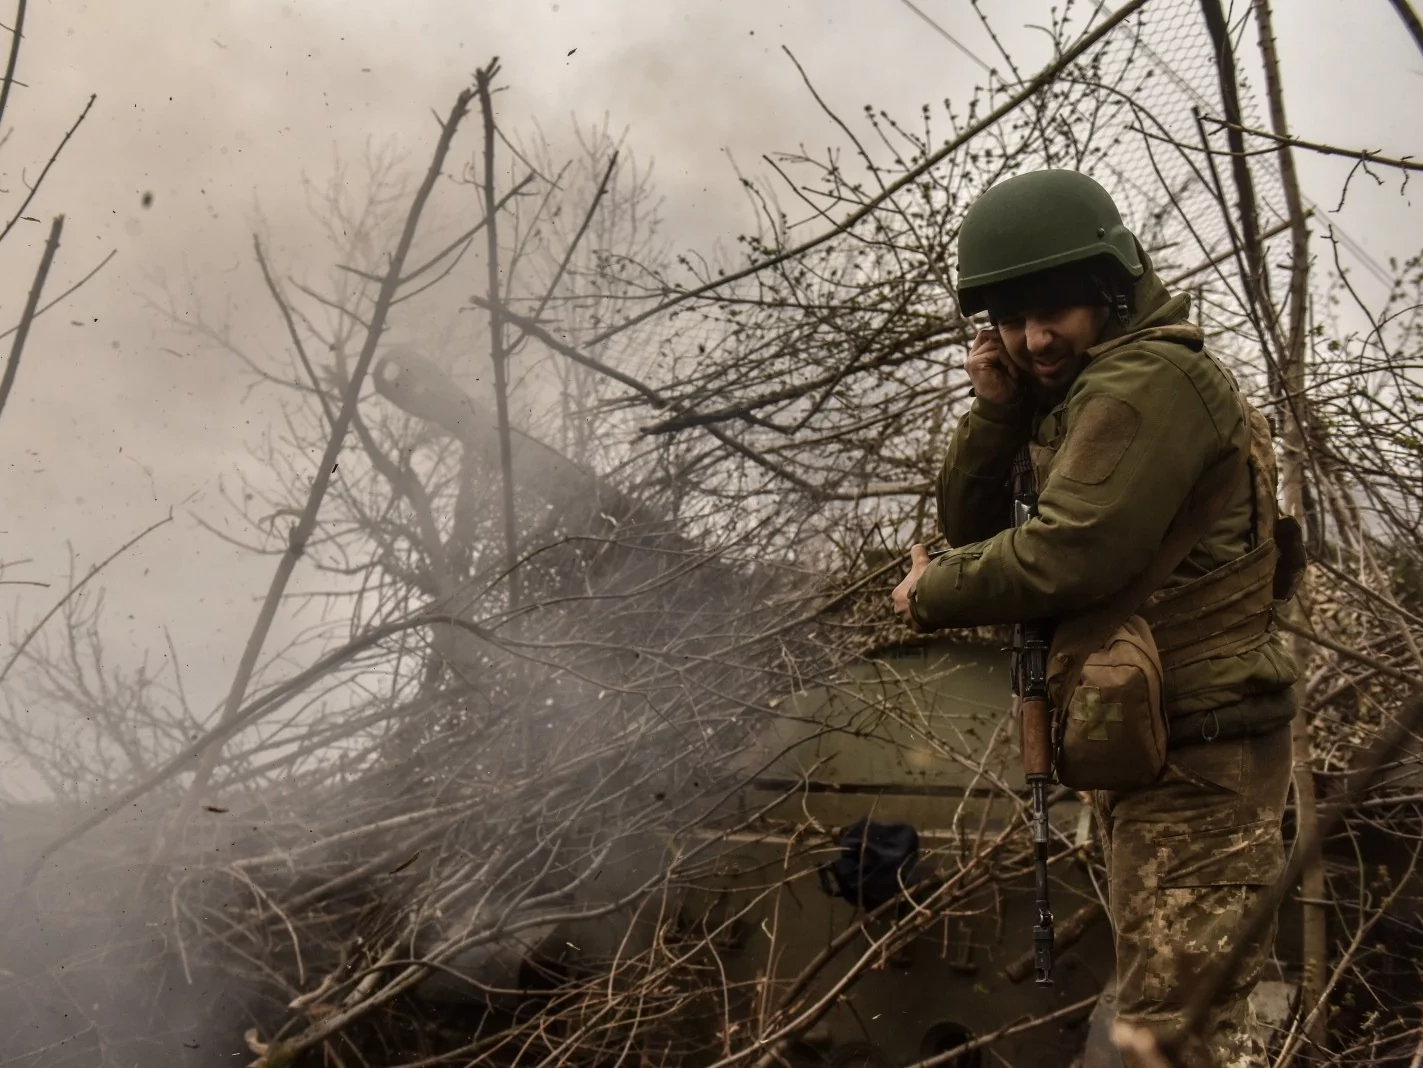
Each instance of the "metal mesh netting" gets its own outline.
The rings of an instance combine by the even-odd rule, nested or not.
[[[1225,133],[1212,121],[1228,115],[1222,96],[1215,45],[1199,0],[1158,0],[1112,33],[1092,61],[1105,82],[1130,89],[1130,99],[1115,113],[1120,129],[1111,149],[1093,169],[1094,176],[1110,190],[1150,251],[1167,285],[1192,293],[1196,319],[1218,340],[1241,329],[1243,303],[1232,249],[1241,242],[1237,219],[1238,188],[1232,176]],[[1269,236],[1284,230],[1284,199],[1276,156],[1264,152],[1246,158],[1262,232]],[[1246,51],[1246,33],[1253,34],[1248,5],[1227,5],[1226,21],[1239,68]],[[1240,123],[1249,128],[1262,128],[1262,106],[1244,71],[1240,70],[1237,98]],[[1204,144],[1220,155],[1210,156],[1182,147]],[[1096,0],[1099,17],[1109,13],[1106,4]],[[1271,282],[1283,286],[1283,275]],[[1258,362],[1246,355],[1246,366]]]
[[[1145,132],[1123,140],[1098,176],[1124,202],[1162,217],[1162,236],[1185,247],[1179,258],[1183,267],[1192,264],[1192,251],[1203,251],[1212,257],[1229,247],[1230,237],[1198,156],[1190,161],[1160,137],[1170,137],[1187,144],[1199,144],[1201,128],[1195,116],[1223,117],[1215,51],[1198,0],[1158,0],[1111,35],[1101,49],[1103,65],[1110,69],[1136,65],[1147,74],[1136,76],[1128,125]],[[1283,198],[1275,157],[1264,155],[1251,158],[1249,162],[1264,225],[1268,228],[1283,220]],[[1249,83],[1243,77],[1239,89],[1239,104],[1244,126],[1260,128],[1260,108]],[[1178,210],[1170,213],[1160,204],[1163,188],[1173,190]],[[1193,250],[1192,231],[1207,247]],[[1243,22],[1232,22],[1233,35],[1238,41]],[[1103,16],[1109,11],[1100,1],[1095,6]]]
[[[1179,275],[1217,259],[1228,277],[1234,272],[1228,256],[1239,235],[1233,235],[1237,198],[1224,131],[1212,120],[1225,118],[1214,44],[1199,0],[1156,0],[1115,30],[1098,49],[1097,62],[1106,82],[1114,75],[1133,86],[1130,103],[1117,114],[1121,129],[1111,152],[1093,168],[1094,176],[1113,192],[1129,220],[1143,232],[1166,278]],[[1225,14],[1237,66],[1239,118],[1246,129],[1269,129],[1262,100],[1250,77],[1257,30],[1248,5],[1227,2]],[[1276,238],[1286,226],[1286,209],[1277,159],[1268,142],[1246,136],[1247,159],[1262,232]],[[1240,325],[1234,318],[1218,316],[1222,279],[1214,270],[1198,270],[1182,283],[1197,294],[1206,325],[1224,332]],[[1389,276],[1373,257],[1332,218],[1327,223],[1332,236],[1366,269],[1387,285]],[[1187,154],[1170,143],[1171,139],[1191,146],[1209,145],[1214,156],[1209,160],[1198,150]],[[1092,0],[1099,18],[1111,13],[1104,0]],[[1232,210],[1229,224],[1217,201],[1221,193]],[[1271,283],[1282,284],[1285,274],[1277,265],[1272,271]],[[1320,210],[1305,196],[1306,208]]]

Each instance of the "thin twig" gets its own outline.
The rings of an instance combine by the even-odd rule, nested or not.
[[[450,242],[423,264],[414,268],[401,279],[401,285],[404,286],[430,269],[461,246],[469,243],[484,227],[488,220],[483,218],[479,222]],[[523,178],[498,201],[498,208],[502,210],[505,204],[516,197],[536,177],[530,173]],[[371,281],[380,281],[379,277],[371,275],[353,268],[344,266],[340,268]]]
[[[987,1046],[1003,1038],[1010,1037],[1071,1016],[1093,1007],[1101,997],[1101,993],[1091,995],[1042,1015],[1014,1022],[987,1034],[981,1035],[943,1052],[911,1063],[905,1068],[936,1068],[954,1063],[958,1059]]]
[[[332,411],[329,399],[310,361],[294,320],[288,303],[271,274],[258,236],[253,234],[253,248],[264,280],[273,299],[281,313],[301,364],[324,413],[328,427],[335,428],[337,414]]]
[[[1423,161],[1414,159],[1410,156],[1390,157],[1373,151],[1351,149],[1306,140],[1293,136],[1283,135],[1244,126],[1230,121],[1203,115],[1204,120],[1239,133],[1268,140],[1280,145],[1304,149],[1322,154],[1345,157],[1372,164],[1376,164],[1411,171],[1423,171]]]
[[[25,217],[25,213],[30,203],[37,194],[50,170],[74,134],[87,116],[97,98],[96,94],[91,94],[80,114],[68,130],[46,163],[40,174],[15,212],[0,234],[0,241],[4,240],[16,223]]]
[[[554,295],[597,211],[607,191],[618,162],[618,150],[613,150],[602,179],[583,218],[541,299],[531,316],[535,320],[540,319]]]
[[[15,329],[16,334],[4,372],[0,379],[0,414],[2,414],[16,378],[21,357],[30,326],[37,315],[38,302],[59,243],[64,221],[64,215],[59,215],[54,218],[20,321]]]
[[[0,683],[4,680],[29,645],[48,622],[60,611],[94,578],[112,562],[154,531],[172,521],[171,511],[165,518],[154,523],[127,541],[102,561],[92,567],[88,573],[68,590],[30,630],[18,644],[0,671]]]
[[[14,25],[10,30],[13,35],[2,86],[0,84],[0,126],[3,126],[3,118],[7,108],[11,87],[14,81],[23,34],[23,29],[28,0],[18,0]]]
[[[1357,649],[1352,648],[1321,634],[1315,629],[1298,624],[1287,618],[1278,618],[1276,622],[1281,629],[1328,649],[1346,658],[1367,666],[1378,673],[1409,685],[1416,683],[1417,676],[1394,667],[1380,659]]]
[[[37,309],[32,318],[36,319],[74,293],[91,279],[117,255],[117,249],[112,249],[94,268],[72,285]],[[18,324],[0,334],[0,340],[7,338],[16,332],[19,328]]]

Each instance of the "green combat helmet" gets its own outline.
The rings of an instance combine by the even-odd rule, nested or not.
[[[1012,177],[990,188],[973,203],[963,218],[958,239],[958,295],[961,314],[967,317],[988,309],[990,292],[1003,285],[1062,266],[1100,257],[1125,273],[1124,282],[1139,279],[1145,270],[1137,243],[1107,191],[1085,174],[1066,170],[1042,170]]]

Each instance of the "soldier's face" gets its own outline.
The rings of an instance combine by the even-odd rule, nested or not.
[[[1057,308],[1029,311],[998,317],[996,324],[1005,349],[1016,367],[1045,395],[1056,396],[1065,393],[1084,365],[1084,354],[1100,337],[1110,314],[1108,307],[1075,305]]]

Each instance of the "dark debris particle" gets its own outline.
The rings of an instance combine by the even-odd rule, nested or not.
[[[141,200],[141,204],[144,209],[151,207],[154,197],[153,193],[150,191],[145,191],[142,195]]]

